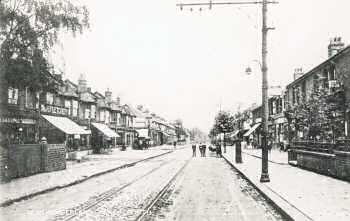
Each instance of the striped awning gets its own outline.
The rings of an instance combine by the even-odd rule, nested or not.
[[[243,136],[246,137],[248,136],[256,130],[261,124],[262,123],[258,123],[256,124],[247,131]]]

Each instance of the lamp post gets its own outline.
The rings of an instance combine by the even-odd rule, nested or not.
[[[192,6],[209,6],[209,9],[212,9],[212,6],[217,5],[251,5],[262,4],[262,64],[261,68],[262,72],[262,92],[263,114],[263,134],[262,157],[262,171],[261,175],[260,182],[270,182],[268,171],[268,161],[267,138],[267,133],[268,127],[267,123],[268,117],[268,111],[267,92],[268,88],[267,73],[268,68],[267,67],[267,58],[266,60],[267,52],[267,36],[268,30],[274,29],[267,27],[267,4],[276,4],[279,2],[273,1],[264,0],[258,1],[239,1],[217,2],[213,2],[210,0],[209,3],[184,3],[186,4],[181,3],[176,5],[182,10],[187,6],[191,7],[189,11],[193,11]],[[200,12],[202,9],[200,7]]]

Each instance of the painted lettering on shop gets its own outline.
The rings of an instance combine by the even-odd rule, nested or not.
[[[45,104],[47,105],[42,104],[41,107],[41,112],[57,114],[62,115],[68,115],[68,108],[60,107],[49,105]]]

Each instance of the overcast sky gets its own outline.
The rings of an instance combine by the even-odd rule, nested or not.
[[[195,7],[192,12],[187,7],[182,11],[174,5],[189,0],[158,0],[139,1],[93,0],[79,0],[87,5],[90,11],[91,30],[75,38],[65,34],[62,38],[62,47],[57,47],[52,59],[66,73],[65,77],[76,81],[81,73],[85,74],[89,84],[93,89],[103,92],[109,87],[115,96],[119,95],[122,101],[136,105],[143,104],[156,113],[170,120],[181,118],[187,127],[198,127],[206,132],[210,129],[215,115],[221,105],[222,109],[235,110],[238,105],[245,107],[255,102],[261,103],[261,74],[257,63],[251,60],[261,60],[261,7],[256,5],[248,6],[217,6],[210,10],[204,6],[202,11]],[[327,45],[331,37],[340,36],[347,46],[350,41],[350,30],[348,26],[350,1],[346,0],[280,0],[278,5],[269,5],[268,24],[277,29],[269,33],[268,43],[269,57],[269,85],[285,85],[292,81],[293,70],[299,67],[309,70],[327,58]],[[243,72],[247,66],[252,66],[253,74],[248,76]]]

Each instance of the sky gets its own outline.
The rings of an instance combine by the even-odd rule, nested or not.
[[[65,77],[77,82],[80,74],[84,74],[92,90],[103,92],[108,88],[112,91],[114,97],[120,96],[121,102],[135,105],[142,104],[157,114],[169,120],[182,119],[187,128],[197,127],[208,133],[213,123],[215,115],[219,110],[237,111],[238,107],[245,108],[254,103],[261,103],[261,74],[257,60],[261,62],[261,5],[241,6],[213,6],[212,11],[205,6],[199,11],[199,7],[179,9],[175,3],[193,2],[188,0],[150,0],[146,1],[136,0],[125,1],[107,0],[100,1],[92,0],[74,0],[79,4],[85,4],[90,12],[91,28],[83,34],[74,37],[66,33],[61,34],[60,43],[52,52],[51,58],[58,68],[64,71]],[[285,86],[293,80],[294,69],[300,67],[307,71],[327,59],[327,46],[331,37],[341,36],[347,46],[350,41],[350,31],[348,27],[350,2],[346,0],[280,0],[278,5],[268,5],[268,26],[276,28],[268,33],[268,78],[270,86]],[[251,75],[245,75],[245,69],[249,66],[253,71]]]

